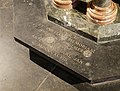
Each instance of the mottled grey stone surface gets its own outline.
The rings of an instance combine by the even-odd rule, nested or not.
[[[32,62],[29,58],[29,50],[25,47],[16,42],[15,42],[14,38],[13,23],[13,4],[12,0],[0,0],[0,91],[36,91],[36,90],[39,86],[39,85],[43,84],[46,79],[46,77],[49,77],[49,72],[40,67]],[[58,81],[61,81],[59,78]],[[64,81],[63,84],[66,84]],[[51,86],[54,87],[54,85]],[[51,82],[52,84],[52,81]],[[58,85],[59,87],[59,84]]]
[[[42,68],[36,65],[32,62],[30,61],[28,53],[28,49],[20,45],[14,41],[13,32],[13,12],[12,7],[8,8],[4,8],[0,9],[0,91],[33,91],[44,79],[48,74],[49,73]]]
[[[21,45],[14,41],[13,22],[13,9],[12,0],[1,0],[0,3],[0,91],[78,91],[76,88],[80,89],[80,91],[120,91],[120,82],[119,80],[111,82],[96,84],[91,85],[87,83],[81,84],[77,84],[73,86],[77,87],[75,88],[62,80],[55,76],[50,73],[32,62],[31,61],[29,58],[29,50],[25,47]]]
[[[12,5],[12,0],[0,0],[0,8],[8,8],[12,6],[13,4]]]
[[[51,75],[47,77],[45,82],[39,87],[38,88],[36,91],[78,91],[76,88],[71,86],[67,83],[66,83],[62,80],[51,74]]]
[[[108,81],[100,83],[92,84],[85,83],[81,84],[75,84],[74,86],[82,91],[120,91],[120,80],[115,80],[113,81]]]
[[[93,83],[105,81],[111,79],[116,79],[120,78],[120,41],[112,42],[104,44],[96,44],[96,43],[77,34],[63,27],[49,21],[46,17],[47,16],[45,11],[46,9],[43,0],[40,1],[36,0],[30,1],[32,0],[25,0],[18,1],[20,0],[14,0],[15,20],[15,31],[16,29],[15,37],[24,44],[28,46],[26,47],[32,48],[38,51],[42,54],[42,53],[46,55],[43,57],[48,60],[53,59],[53,61],[52,62],[57,64],[58,63],[63,66],[71,70],[68,72],[73,73],[70,71],[74,71],[79,77],[80,78],[81,76],[87,79],[87,81],[89,80]],[[51,58],[46,58],[49,57]]]

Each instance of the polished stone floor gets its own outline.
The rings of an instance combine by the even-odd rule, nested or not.
[[[13,4],[12,0],[0,0],[0,91],[78,91],[77,89],[60,79],[49,72],[41,67],[32,62],[29,57],[29,50],[23,46],[16,42],[15,42],[14,38],[13,19]]]

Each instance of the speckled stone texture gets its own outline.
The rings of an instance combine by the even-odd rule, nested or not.
[[[48,20],[46,16],[45,7],[44,3],[45,2],[36,0],[32,1],[28,0],[29,1],[20,0],[22,1],[16,0],[14,0],[15,5],[14,9],[15,11],[14,15],[15,23],[15,36],[18,40],[22,42],[30,48],[39,51],[40,54],[45,54],[45,58],[49,60],[51,59],[49,58],[53,59],[52,62],[57,64],[58,65],[61,64],[59,65],[65,66],[67,71],[69,69],[70,74],[71,73],[75,72],[77,76],[81,79],[81,76],[86,79],[91,81],[93,83],[105,81],[111,79],[118,79],[120,75],[120,65],[119,67],[120,61],[119,57],[120,53],[120,41],[103,44],[100,45],[81,36],[63,27],[49,21]],[[31,1],[34,4],[30,5]]]
[[[0,0],[0,91],[36,91],[37,88],[45,82],[47,76],[48,77],[49,77],[50,73],[32,62],[29,58],[29,50],[23,46],[14,41],[13,24],[13,4],[12,0]],[[65,84],[67,83],[63,81],[63,84]],[[75,88],[72,87],[74,91]],[[58,81],[61,81],[59,78]],[[63,91],[67,91],[69,90],[65,90]],[[70,84],[69,87],[71,88]],[[53,82],[54,84],[56,83],[54,82]],[[53,85],[52,85],[53,87],[55,86]],[[39,91],[41,91],[40,89]],[[51,82],[52,84],[52,81]]]
[[[73,71],[85,77],[90,80],[92,84],[88,83],[78,84],[72,84],[81,91],[87,91],[85,90],[92,91],[103,91],[110,90],[114,91],[117,90],[119,91],[120,87],[120,83],[119,79],[120,75],[120,66],[119,68],[120,61],[119,57],[120,51],[120,41],[114,42],[109,43],[101,45],[97,45],[94,43],[84,38],[77,35],[72,36],[76,34],[62,27],[58,27],[58,25],[56,25],[50,22],[47,22],[48,18],[47,20],[44,4],[41,0],[14,0],[15,5],[14,10],[15,10],[14,15],[14,20],[15,27],[14,25],[15,31],[15,37],[22,41],[28,47],[35,50],[36,48],[37,52],[35,53],[41,54],[39,53],[42,52],[46,55],[52,58],[56,61],[70,69],[71,69],[69,72]],[[52,91],[60,89],[64,91],[64,87],[67,87],[67,89],[65,88],[66,91],[70,89],[76,89],[63,81],[57,81],[61,79],[59,79],[55,77],[50,73],[46,73],[49,75],[46,75],[44,81],[43,79],[41,83],[37,84],[37,87],[33,89],[35,90]],[[71,48],[71,44],[73,44],[74,48],[75,51],[71,52],[69,48]],[[66,42],[66,35],[71,38]],[[58,55],[61,51],[64,55]],[[79,55],[75,55],[79,52]],[[65,59],[68,58],[68,60]],[[63,35],[66,34],[65,36]],[[67,54],[69,53],[70,55]],[[115,81],[118,80],[117,82]],[[60,85],[55,85],[58,84]]]

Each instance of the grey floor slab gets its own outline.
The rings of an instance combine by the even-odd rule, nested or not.
[[[32,91],[38,87],[46,77],[49,73],[49,72],[38,66],[32,62],[30,61],[29,57],[29,53],[28,49],[20,45],[14,41],[13,26],[13,8],[11,7],[7,8],[0,8],[0,91]],[[0,4],[4,3],[5,5],[4,0],[1,0],[0,3]]]
[[[12,0],[0,0],[0,8],[7,8],[12,7],[13,3],[12,5]]]
[[[52,74],[50,74],[46,79],[43,84],[39,86],[36,90],[37,91],[80,91],[78,90],[72,86],[67,83],[66,83],[62,80]]]
[[[74,88],[75,86],[76,88],[81,90],[82,91],[120,91],[120,79],[116,80],[115,80],[103,82],[94,84],[83,83],[79,84],[74,84]]]

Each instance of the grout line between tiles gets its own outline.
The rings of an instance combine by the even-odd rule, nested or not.
[[[50,73],[44,78],[44,80],[38,85],[39,86],[32,91],[38,91],[39,89],[42,85],[52,73],[48,72]]]

